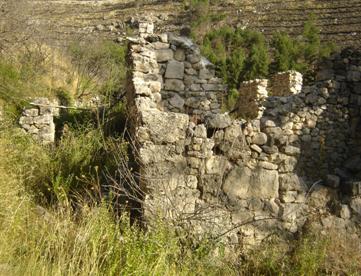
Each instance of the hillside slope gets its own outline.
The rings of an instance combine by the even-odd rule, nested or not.
[[[37,35],[43,37],[46,33],[46,40],[56,45],[65,43],[75,37],[82,38],[89,35],[99,37],[115,38],[128,30],[129,25],[124,23],[131,18],[151,17],[155,22],[157,27],[165,31],[177,30],[190,24],[190,11],[185,9],[184,1],[150,0],[137,1],[131,0],[95,0],[91,1],[81,0],[39,0],[35,1],[21,0],[15,3],[20,7],[18,14],[6,1],[0,2],[1,11],[3,15],[0,20],[0,25],[9,25],[10,19],[14,20],[27,14],[26,24],[20,24],[23,32],[34,28],[38,30]],[[332,1],[322,0],[310,0],[306,1],[290,0],[274,0],[270,1],[262,0],[249,1],[229,0],[226,1],[211,1],[211,11],[218,15],[223,15],[222,21],[213,24],[227,24],[235,26],[255,28],[263,32],[266,36],[271,34],[275,31],[285,31],[293,35],[299,35],[304,23],[312,13],[316,16],[318,25],[321,29],[321,37],[326,41],[332,41],[339,45],[346,46],[361,46],[361,0],[336,0]],[[20,8],[26,1],[26,8]]]

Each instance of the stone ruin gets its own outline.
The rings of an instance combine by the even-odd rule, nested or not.
[[[165,219],[176,227],[191,230],[195,238],[207,236],[221,241],[230,246],[239,245],[248,248],[260,243],[273,235],[288,240],[308,226],[325,231],[336,229],[338,233],[360,239],[361,203],[361,123],[361,53],[347,49],[320,64],[316,82],[310,86],[302,85],[302,75],[294,70],[273,75],[271,79],[254,80],[242,83],[239,89],[239,100],[234,111],[243,119],[235,120],[220,110],[227,90],[221,79],[216,77],[214,65],[200,55],[200,49],[188,38],[172,34],[153,34],[155,25],[140,21],[140,37],[130,39],[128,61],[127,105],[129,118],[129,130],[134,147],[133,152],[136,163],[136,197],[141,193],[143,219],[149,224],[160,219]],[[23,129],[44,144],[53,143],[55,138],[54,111],[49,100],[41,98],[34,101],[34,107],[24,110],[19,122]]]
[[[144,25],[139,39],[132,39],[129,45],[129,71],[127,92],[130,132],[135,145],[134,154],[138,164],[138,184],[144,195],[142,210],[145,221],[149,223],[160,218],[165,219],[176,226],[191,229],[196,237],[207,235],[231,245],[237,244],[246,247],[258,244],[274,234],[280,237],[290,238],[308,225],[324,230],[334,228],[340,233],[347,233],[351,238],[360,235],[359,224],[361,217],[360,175],[361,169],[360,121],[361,93],[361,53],[352,51],[345,51],[333,57],[321,65],[316,84],[302,87],[302,76],[294,71],[275,75],[269,89],[267,80],[250,81],[241,85],[238,112],[247,112],[244,100],[256,107],[248,120],[232,120],[228,114],[221,113],[220,109],[226,89],[221,80],[215,77],[214,66],[201,56],[199,48],[187,38],[171,34],[154,34]]]
[[[52,103],[46,98],[36,98],[32,103],[32,108],[25,108],[22,113],[22,115],[19,120],[19,124],[24,131],[43,144],[49,144],[54,143],[55,139],[55,131],[54,116],[56,116],[58,112],[58,108],[53,108],[54,103]]]
[[[300,93],[302,90],[303,78],[302,74],[296,71],[290,70],[291,71],[281,72],[277,73],[272,76],[270,80],[271,86],[269,87],[270,93],[270,95],[275,96],[288,96]]]

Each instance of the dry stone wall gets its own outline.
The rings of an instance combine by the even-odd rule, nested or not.
[[[349,158],[360,158],[360,152],[353,147],[358,141],[357,135],[359,112],[360,57],[353,52],[344,57],[345,53],[333,58],[327,72],[320,73],[319,80],[314,86],[305,86],[300,92],[299,83],[284,77],[289,89],[283,89],[279,96],[268,96],[267,80],[259,80],[243,84],[240,101],[245,100],[255,104],[257,113],[253,120],[234,120],[219,111],[220,98],[225,92],[220,80],[214,77],[214,67],[200,55],[197,49],[188,39],[168,34],[155,35],[149,32],[138,39],[132,39],[129,48],[129,64],[132,69],[128,77],[128,111],[131,116],[130,128],[135,147],[134,151],[138,165],[139,185],[143,198],[142,212],[145,220],[149,223],[160,217],[179,227],[190,228],[196,237],[207,235],[231,245],[252,246],[261,242],[271,235],[287,238],[300,231],[309,223],[322,229],[333,228],[358,236],[360,232],[357,225],[361,217],[360,203],[361,198],[357,191],[357,168],[347,168]],[[259,95],[248,96],[245,87],[256,87],[262,85]],[[327,74],[332,74],[331,78],[320,79]],[[350,187],[349,192],[345,192],[343,187]],[[242,112],[245,105],[241,105],[238,110]],[[290,84],[296,86],[294,90],[290,89]],[[291,74],[299,79],[299,74]]]
[[[261,118],[265,109],[264,104],[265,99],[268,97],[268,79],[258,79],[242,82],[239,89],[239,99],[236,105],[237,109],[237,115],[242,118],[254,119],[255,118]]]
[[[303,81],[303,77],[302,74],[296,71],[290,70],[291,71],[281,72],[277,73],[272,76],[270,80],[270,84],[271,84],[269,88],[270,92],[270,95],[275,96],[287,96],[297,94],[301,92],[302,88]]]
[[[152,43],[156,55],[156,59],[159,66],[159,73],[163,85],[161,91],[163,107],[165,111],[179,112],[191,115],[202,119],[208,115],[220,113],[221,101],[224,97],[226,88],[221,79],[215,77],[215,67],[208,60],[201,56],[199,47],[194,44],[190,39],[170,34],[171,35],[162,35],[159,40]]]
[[[50,144],[54,142],[55,138],[55,125],[53,120],[55,109],[51,107],[51,102],[46,98],[38,98],[33,101],[34,106],[31,108],[27,108],[23,110],[22,115],[19,120],[19,124],[24,131],[43,144]]]

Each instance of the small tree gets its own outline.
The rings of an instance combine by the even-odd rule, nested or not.
[[[269,60],[268,49],[263,35],[256,31],[244,30],[227,27],[223,27],[223,28],[213,31],[207,34],[203,41],[202,51],[204,55],[208,57],[210,61],[217,65],[218,71],[218,75],[226,81],[230,89],[237,89],[241,81],[257,77],[265,77],[268,73]]]
[[[297,68],[298,61],[300,53],[299,54],[299,49],[297,46],[297,42],[291,38],[285,33],[275,33],[273,37],[272,44],[275,52],[274,57],[274,66],[273,71],[285,71]]]
[[[309,63],[313,63],[319,56],[321,47],[320,32],[319,28],[316,25],[314,16],[311,16],[306,23],[305,23],[303,32],[304,46],[304,56],[305,60]]]
[[[246,63],[244,77],[245,80],[256,79],[256,78],[267,77],[269,68],[270,60],[267,47],[264,43],[260,43],[262,44],[256,44],[252,45],[249,57]]]
[[[226,78],[225,78],[230,89],[231,88],[238,88],[241,79],[245,61],[245,53],[243,49],[244,48],[239,48],[235,49],[227,60],[226,65],[227,70],[226,74]]]

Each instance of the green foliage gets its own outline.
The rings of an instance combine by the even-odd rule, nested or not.
[[[21,71],[14,64],[7,60],[0,58],[0,99],[7,102],[7,103],[12,104],[18,106],[22,104],[21,100],[23,99],[25,95],[24,90],[26,86],[25,85],[22,80],[22,76]]]
[[[246,275],[252,274],[253,275],[319,275],[324,273],[328,264],[326,264],[326,259],[328,247],[331,243],[331,240],[326,238],[315,232],[311,232],[303,235],[291,246],[280,242],[275,238],[271,240],[262,247],[254,249],[249,256],[246,262],[241,265]]]
[[[98,173],[102,174],[103,170],[108,170],[113,166],[112,161],[105,148],[105,143],[102,133],[100,129],[95,129],[89,125],[76,128],[75,124],[70,126],[64,136],[56,147],[42,147],[30,139],[15,128],[11,127],[1,135],[3,148],[7,147],[8,157],[5,164],[10,171],[15,163],[14,172],[19,167],[22,171],[24,187],[29,191],[34,191],[40,203],[48,203],[65,201],[81,194],[85,194],[101,181],[93,177],[99,169]],[[107,138],[110,144],[111,138]]]
[[[62,88],[57,88],[59,89],[55,89],[55,91],[54,91],[57,98],[60,102],[62,105],[67,106],[73,106],[74,104],[74,100],[70,92]]]
[[[209,58],[211,62],[217,65],[219,76],[225,80],[231,90],[233,88],[238,88],[240,82],[247,79],[263,77],[267,76],[268,72],[269,59],[268,50],[264,37],[261,33],[247,30],[235,29],[228,27],[223,27],[223,28],[210,32],[205,36],[202,50],[203,54]]]
[[[274,66],[273,71],[280,72],[290,70],[296,70],[300,71],[304,65],[300,63],[301,51],[299,44],[295,40],[290,38],[286,33],[275,33],[273,36],[272,45],[275,51],[274,56]]]
[[[250,30],[235,29],[228,26],[213,30],[204,35],[201,49],[203,54],[213,63],[217,66],[217,75],[222,78],[228,86],[229,90],[238,89],[241,82],[244,81],[259,78],[268,78],[270,74],[283,71],[292,70],[297,70],[304,74],[306,79],[311,79],[314,65],[317,60],[328,56],[334,51],[335,47],[330,44],[321,43],[319,30],[315,24],[314,18],[311,17],[305,24],[302,37],[295,39],[282,32],[274,34],[269,47],[262,33]],[[231,101],[235,102],[234,93],[230,97]],[[233,105],[227,103],[227,108]]]
[[[123,87],[126,73],[125,64],[126,46],[120,46],[113,42],[96,42],[93,44],[74,43],[69,49],[72,61],[75,66],[75,71],[77,79],[76,97],[80,97],[97,94],[101,94],[106,96],[110,96],[114,93],[119,92],[120,87]]]
[[[235,108],[239,98],[239,93],[237,89],[231,89],[228,94],[227,97],[225,105],[223,106],[225,113],[228,110],[234,110],[234,108]]]
[[[300,243],[297,247],[294,254],[292,258],[296,265],[294,269],[297,275],[318,275],[321,271],[322,267],[324,267],[325,263],[326,254],[327,246],[327,239],[318,235],[314,234],[310,234],[303,238]]]
[[[245,69],[244,79],[249,79],[264,78],[268,76],[268,69],[270,61],[268,54],[268,51],[264,43],[260,43],[258,44],[253,44],[246,64]]]
[[[315,23],[315,18],[311,16],[307,22],[305,23],[302,37],[295,39],[290,38],[286,33],[274,33],[272,41],[272,45],[275,51],[274,60],[272,71],[275,72],[290,70],[296,70],[305,73],[310,74],[313,68],[313,65],[319,60],[330,55],[335,50],[335,46],[331,43],[322,43],[320,39],[320,31]]]
[[[145,231],[136,224],[131,225],[126,212],[120,217],[115,218],[111,204],[103,199],[100,201],[92,196],[94,190],[99,192],[102,167],[109,168],[105,158],[100,166],[93,167],[94,161],[100,153],[99,147],[106,147],[97,131],[88,128],[75,130],[65,138],[57,148],[43,147],[30,139],[20,131],[6,123],[1,125],[0,134],[0,216],[0,274],[5,275],[186,275],[203,274],[220,275],[230,271],[230,267],[224,259],[212,256],[214,245],[204,242],[193,252],[191,245],[184,246],[182,240],[187,234],[176,234],[172,228],[161,222],[154,225],[152,229]],[[36,205],[41,194],[43,184],[53,191],[57,198],[57,202],[48,209]],[[89,198],[80,197],[76,199],[69,197],[69,192],[75,183],[83,184],[83,189],[88,189]],[[74,202],[78,203],[75,212],[72,206]],[[94,182],[94,185],[88,186],[87,182]]]

